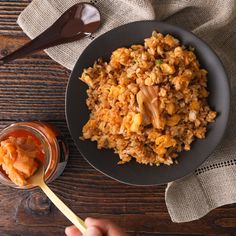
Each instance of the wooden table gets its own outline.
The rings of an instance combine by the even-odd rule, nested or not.
[[[61,197],[64,202],[82,217],[92,216],[112,219],[123,227],[132,235],[236,235],[236,205],[225,206],[214,210],[200,220],[188,223],[178,224],[172,223],[167,211],[164,198],[165,186],[149,187],[133,187],[122,184],[108,178],[92,168],[80,155],[72,141],[67,128],[65,118],[65,107],[64,102],[66,86],[70,72],[52,60],[44,53],[40,52],[26,58],[18,60],[0,67],[0,128],[19,120],[42,120],[54,124],[60,128],[68,140],[70,149],[70,157],[68,165],[62,176],[49,186]],[[28,191],[22,191],[13,189],[0,185],[0,236],[51,236],[64,235],[64,227],[71,224],[51,203],[40,190]],[[30,0],[0,0],[0,54],[4,55],[27,42],[28,38],[24,34],[16,23],[17,16],[29,4]]]

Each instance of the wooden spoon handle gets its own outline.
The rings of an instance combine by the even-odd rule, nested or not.
[[[80,230],[82,234],[86,231],[86,227],[83,220],[80,218],[65,205],[54,193],[43,181],[39,186],[47,196],[54,204],[69,220]]]

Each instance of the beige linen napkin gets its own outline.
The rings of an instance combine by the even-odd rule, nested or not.
[[[223,141],[206,162],[191,175],[174,182],[168,184],[166,191],[166,203],[171,219],[175,222],[184,222],[198,219],[206,214],[213,209],[220,206],[236,202],[236,122],[234,122],[236,115],[236,66],[233,65],[236,61],[236,0],[193,0],[191,1],[181,0],[98,0],[89,1],[96,5],[101,11],[103,26],[100,30],[91,37],[72,43],[51,48],[46,51],[50,57],[67,68],[72,69],[76,61],[83,50],[91,41],[99,35],[115,27],[132,21],[156,19],[175,24],[192,31],[206,41],[207,41],[220,57],[224,64],[231,79],[232,95],[231,121],[226,135]],[[18,19],[18,23],[26,34],[32,39],[39,34],[49,26],[67,9],[72,5],[81,0],[33,0],[31,4],[22,12]]]

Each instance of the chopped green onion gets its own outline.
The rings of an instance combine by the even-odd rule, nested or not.
[[[194,51],[196,49],[194,47],[190,46],[189,45],[189,49],[188,47],[189,51]]]
[[[157,65],[161,65],[163,63],[161,59],[157,59],[156,61],[155,59],[155,64]]]

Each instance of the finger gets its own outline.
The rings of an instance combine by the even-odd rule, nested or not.
[[[86,218],[85,223],[87,227],[93,226],[97,227],[101,230],[103,234],[110,236],[126,236],[125,232],[118,226],[112,222],[108,220],[103,220],[90,218]]]
[[[69,236],[82,236],[81,232],[73,225],[73,226],[66,227],[65,232],[66,235]]]
[[[83,235],[84,236],[102,236],[103,235],[101,231],[97,228],[94,226],[89,226],[86,231]]]

